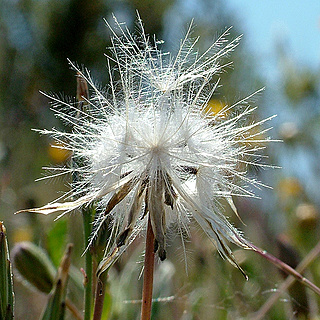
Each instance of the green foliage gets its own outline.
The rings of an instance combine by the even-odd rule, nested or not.
[[[57,281],[53,291],[49,296],[49,300],[43,315],[40,320],[52,320],[56,319],[58,320],[62,320],[64,319],[65,311],[65,305],[63,301],[62,302],[64,290],[63,292],[63,290],[61,281]]]
[[[11,264],[9,254],[9,250],[7,240],[6,230],[2,222],[0,222],[0,320],[9,320],[13,319],[14,305],[14,299],[12,277]]]
[[[54,284],[55,279],[57,271],[51,260],[49,258],[44,250],[30,242],[23,242],[17,244],[13,249],[13,257],[14,265],[16,269],[19,273],[29,284],[37,289],[42,292],[47,294],[51,291]]]
[[[67,241],[82,246],[83,240],[78,233],[67,232],[76,227],[74,213],[55,222],[32,215],[11,216],[17,209],[41,205],[56,198],[56,191],[67,187],[68,179],[60,178],[53,183],[32,182],[41,176],[41,166],[63,165],[65,160],[59,160],[49,152],[51,141],[37,135],[31,128],[49,128],[62,125],[50,112],[46,98],[38,90],[75,96],[76,80],[67,63],[67,57],[91,69],[94,78],[105,85],[108,81],[103,53],[109,44],[109,35],[101,18],[109,19],[113,11],[134,28],[135,9],[139,10],[147,32],[165,40],[168,49],[179,38],[195,16],[194,37],[201,35],[202,42],[198,44],[200,52],[223,28],[233,25],[232,35],[242,34],[240,23],[227,12],[224,1],[177,1],[173,0],[151,1],[136,0],[110,1],[38,1],[34,0],[0,1],[0,74],[6,76],[0,77],[0,177],[1,182],[0,215],[10,231],[8,235],[11,243],[22,240],[34,241],[46,249],[53,263],[36,254],[40,249],[30,249],[32,259],[46,265],[47,271],[31,277],[20,272],[32,284],[45,293],[51,292],[47,308],[42,315],[43,319],[57,319],[65,317],[65,298],[72,298],[78,310],[83,310],[83,277],[78,269],[86,264],[80,254],[74,254],[70,279],[66,296],[67,283],[57,282],[53,265],[58,266]],[[276,254],[279,250],[275,233],[285,233],[291,246],[303,257],[319,242],[320,226],[319,203],[319,138],[320,134],[319,97],[319,70],[299,67],[296,61],[291,60],[290,52],[284,52],[280,58],[281,86],[281,99],[269,99],[276,95],[268,87],[265,95],[273,104],[263,100],[261,110],[269,115],[276,113],[280,115],[271,136],[279,136],[284,142],[274,146],[270,162],[284,167],[281,171],[269,172],[266,180],[263,172],[255,172],[258,178],[274,187],[273,191],[261,191],[262,201],[237,200],[238,210],[246,226],[235,220],[234,224],[244,230],[248,238],[258,245]],[[173,231],[171,244],[168,250],[168,262],[156,264],[154,319],[245,319],[255,314],[278,289],[283,280],[278,271],[250,252],[236,251],[236,258],[249,277],[248,282],[221,259],[197,229],[192,231],[192,239],[184,252],[180,239],[176,239]],[[128,251],[109,271],[110,291],[106,293],[103,319],[134,319],[139,318],[141,290],[141,253],[143,249],[143,240],[138,238]],[[260,88],[264,83],[257,74],[252,56],[242,41],[239,49],[231,55],[234,65],[221,75],[224,86],[214,98],[228,104]],[[12,275],[5,230],[1,223],[0,246],[0,312],[1,320],[13,319]],[[16,295],[26,303],[14,307],[23,311],[23,320],[39,319],[39,300],[36,292],[21,290],[21,285],[16,287]],[[294,293],[285,292],[264,319],[287,319],[293,317]],[[308,275],[316,284],[320,283],[320,263],[317,259],[309,266]],[[308,291],[306,297],[310,306],[320,306],[320,300]],[[320,317],[316,308],[305,311],[309,318]],[[21,268],[32,267],[39,272],[42,267],[29,262]],[[100,255],[105,239],[96,245]],[[31,315],[24,312],[29,307],[36,313]],[[23,230],[22,239],[16,230]],[[285,256],[291,257],[291,253],[286,252]],[[22,281],[17,276],[15,283]],[[187,7],[192,2],[194,7]],[[20,270],[18,262],[15,267]]]
[[[53,224],[51,229],[50,230],[47,234],[46,245],[47,243],[47,249],[50,254],[50,257],[56,267],[59,263],[62,255],[65,249],[67,238],[67,220],[65,219],[60,219],[55,223]]]
[[[65,303],[67,288],[67,284],[69,275],[69,270],[71,262],[71,254],[72,246],[69,245],[62,260],[58,271],[58,275],[51,291],[48,298],[48,302],[46,307],[40,320],[63,320],[65,316],[66,302]]]

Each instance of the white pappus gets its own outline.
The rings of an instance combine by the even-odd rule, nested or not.
[[[42,133],[51,135],[73,153],[73,158],[78,167],[58,168],[57,175],[76,172],[78,177],[70,192],[60,199],[42,207],[23,211],[49,214],[60,211],[64,214],[72,210],[95,203],[99,213],[92,241],[105,220],[111,217],[117,239],[114,243],[109,245],[112,249],[104,262],[104,270],[145,227],[149,215],[155,239],[155,247],[161,260],[166,259],[166,230],[171,224],[178,223],[178,230],[188,230],[189,220],[195,220],[212,241],[222,256],[238,266],[226,242],[231,242],[243,248],[250,249],[250,244],[222,213],[219,204],[222,198],[226,200],[237,215],[237,211],[232,200],[232,196],[254,197],[253,193],[248,189],[249,185],[260,186],[259,182],[246,176],[246,165],[264,165],[255,162],[268,139],[256,138],[269,129],[261,131],[260,125],[271,118],[256,122],[247,123],[255,108],[248,105],[245,99],[231,106],[226,106],[215,114],[206,111],[206,107],[218,85],[218,80],[213,84],[213,77],[222,70],[221,59],[233,51],[238,44],[239,38],[227,41],[228,29],[201,55],[195,48],[198,39],[190,40],[188,31],[175,56],[161,51],[158,47],[161,43],[147,36],[139,18],[140,37],[134,37],[125,26],[116,20],[116,30],[108,26],[113,34],[111,50],[112,54],[107,58],[110,80],[107,91],[98,90],[87,71],[82,71],[72,64],[78,75],[91,87],[89,99],[82,99],[86,106],[80,110],[78,103],[65,102],[51,96],[53,103],[64,107],[54,107],[57,116],[73,128],[71,133],[54,130],[41,130]]]

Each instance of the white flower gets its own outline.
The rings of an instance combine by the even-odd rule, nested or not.
[[[189,30],[176,55],[164,53],[158,48],[159,42],[150,40],[145,34],[140,20],[141,33],[140,38],[135,38],[125,27],[116,21],[117,32],[113,31],[112,46],[112,55],[107,57],[110,80],[106,93],[98,89],[93,82],[88,71],[82,72],[76,66],[71,65],[91,87],[92,94],[85,109],[81,110],[76,103],[64,102],[55,97],[51,97],[55,103],[64,107],[55,109],[56,115],[74,128],[71,133],[45,130],[41,131],[64,143],[73,153],[74,161],[79,167],[59,169],[56,175],[75,172],[79,178],[62,202],[56,201],[43,207],[23,211],[51,214],[58,211],[67,212],[96,202],[100,215],[96,222],[94,238],[106,217],[111,217],[117,234],[116,251],[122,250],[145,227],[146,215],[150,216],[159,256],[162,261],[166,256],[166,231],[171,224],[178,224],[178,230],[188,230],[187,224],[194,219],[214,243],[221,255],[235,265],[236,263],[226,241],[231,242],[243,248],[250,248],[250,245],[221,212],[221,200],[225,198],[237,215],[231,196],[255,196],[246,186],[251,185],[259,186],[259,182],[245,176],[247,164],[251,164],[265,141],[256,139],[260,125],[268,119],[256,123],[244,124],[256,109],[248,106],[245,99],[232,106],[228,106],[214,115],[204,111],[219,82],[212,83],[214,75],[221,71],[221,58],[226,56],[237,46],[239,38],[227,41],[228,30],[203,54],[199,54],[195,48],[197,40],[188,40]]]

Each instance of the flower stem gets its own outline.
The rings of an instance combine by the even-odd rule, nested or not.
[[[275,293],[271,296],[270,297],[260,309],[258,312],[256,312],[252,319],[253,320],[260,320],[265,318],[267,313],[278,299],[279,299],[282,293],[286,290],[293,284],[296,279],[294,276],[290,275],[282,284]],[[320,252],[320,240],[318,243],[309,253],[297,267],[296,270],[298,272],[303,272],[308,266],[310,264],[319,256]]]
[[[272,255],[266,251],[259,248],[252,244],[250,244],[252,249],[270,262],[280,269],[285,272],[289,275],[291,275],[297,280],[320,296],[320,288],[318,287],[313,283],[309,280],[307,279],[294,269],[279,259]]]
[[[152,302],[153,280],[154,264],[154,236],[151,224],[150,217],[149,217],[147,230],[146,245],[145,254],[144,267],[143,288],[142,299],[141,320],[150,320],[151,316]]]
[[[91,315],[92,295],[92,279],[93,281],[92,272],[92,256],[90,250],[87,249],[85,255],[85,268],[86,278],[84,283],[85,289],[84,305],[85,309],[84,310],[84,320],[90,320]],[[85,248],[87,248],[88,242],[89,237],[91,232],[92,218],[92,209],[90,208],[88,209],[83,209],[82,211],[83,219]]]
[[[84,236],[84,243],[86,252],[85,255],[85,278],[84,285],[85,289],[84,306],[84,320],[90,320],[91,317],[92,301],[93,271],[93,262],[92,255],[90,251],[87,247],[92,229],[92,218],[94,210],[92,206],[91,207],[83,208],[82,211],[83,220]],[[88,86],[86,80],[80,76],[80,72],[77,72],[77,98],[79,111],[75,118],[78,118],[80,114],[79,112],[83,112],[87,106],[89,97]],[[73,178],[73,181],[77,181],[78,178],[76,174]]]
[[[93,320],[100,320],[102,315],[104,300],[105,295],[106,291],[107,283],[107,272],[103,272],[97,280],[96,290],[95,297],[95,302],[94,311]]]

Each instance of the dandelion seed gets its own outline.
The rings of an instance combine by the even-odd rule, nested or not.
[[[104,221],[109,217],[113,222],[113,233],[117,235],[117,241],[109,246],[108,255],[102,263],[101,271],[109,266],[146,226],[146,216],[150,217],[155,240],[155,247],[161,260],[166,258],[167,229],[173,224],[180,224],[177,230],[186,231],[190,221],[195,220],[213,242],[221,256],[238,266],[227,243],[233,243],[243,248],[251,248],[250,244],[222,213],[219,204],[224,198],[234,212],[238,215],[231,196],[255,197],[247,185],[259,187],[262,183],[245,176],[247,165],[260,165],[255,160],[267,139],[260,133],[260,126],[269,119],[244,125],[255,109],[247,104],[245,99],[232,106],[225,106],[214,113],[207,114],[207,105],[219,83],[212,78],[223,69],[221,59],[233,51],[238,44],[239,38],[227,41],[228,30],[211,45],[205,53],[199,54],[195,48],[197,40],[189,40],[190,28],[175,56],[161,52],[158,41],[151,41],[144,31],[141,20],[139,22],[141,33],[139,38],[134,37],[127,28],[115,19],[118,30],[114,31],[107,23],[113,34],[111,51],[113,55],[107,56],[110,83],[106,92],[98,89],[87,70],[83,71],[71,62],[72,67],[90,88],[91,97],[79,99],[87,108],[79,108],[76,103],[64,102],[52,96],[55,114],[74,129],[71,133],[54,130],[41,132],[50,135],[72,152],[76,163],[82,163],[78,168],[66,168],[65,173],[76,172],[79,178],[70,192],[60,199],[43,207],[21,211],[49,214],[61,211],[62,215],[77,208],[95,203],[98,208],[99,216],[95,222],[91,242],[95,239]],[[59,167],[57,175],[64,173]],[[115,71],[119,77],[114,79]]]

